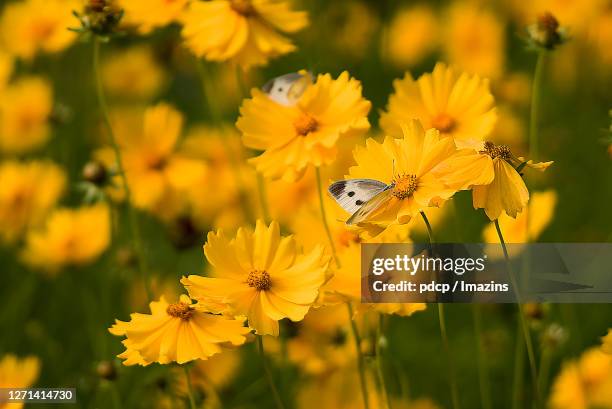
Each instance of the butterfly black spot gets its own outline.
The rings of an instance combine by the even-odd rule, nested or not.
[[[344,191],[345,185],[346,187],[346,182],[344,181],[340,181],[333,183],[328,189],[331,194],[336,197],[340,196]]]
[[[350,191],[346,194],[350,197],[352,197],[356,194],[355,193],[354,191]]]
[[[277,90],[279,91],[277,92],[282,92],[283,90],[282,86],[281,88],[280,86]]]
[[[363,204],[364,202],[362,200],[358,200],[354,203],[358,206],[359,206]]]

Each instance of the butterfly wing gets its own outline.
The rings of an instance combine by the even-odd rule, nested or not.
[[[287,106],[295,105],[308,86],[312,84],[312,74],[303,71],[298,73],[290,73],[275,78],[267,82],[261,89],[274,101],[282,105]]]
[[[330,185],[328,190],[331,195],[342,208],[349,213],[352,214],[359,210],[364,204],[383,191],[388,187],[385,183],[371,179],[352,179],[348,180],[341,180]]]
[[[355,212],[352,215],[346,222],[347,225],[355,225],[367,220],[368,217],[379,209],[388,202],[392,194],[392,189],[386,187],[385,189],[369,200],[365,203]]]

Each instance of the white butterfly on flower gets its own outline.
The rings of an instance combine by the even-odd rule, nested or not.
[[[331,195],[341,207],[351,215],[346,222],[347,225],[355,225],[366,220],[372,214],[386,204],[393,194],[393,190],[394,184],[388,184],[372,179],[350,179],[335,182],[329,186],[328,190]]]
[[[299,72],[289,73],[272,79],[265,84],[262,89],[269,97],[271,99],[279,104],[286,106],[294,106],[302,95],[308,86],[312,85],[313,81],[313,77],[311,73],[303,70]]]

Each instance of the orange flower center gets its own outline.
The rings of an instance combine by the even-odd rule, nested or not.
[[[443,133],[447,133],[451,132],[455,128],[456,124],[455,120],[449,115],[445,113],[439,113],[432,121],[432,127],[437,129]]]
[[[416,175],[400,175],[394,179],[392,183],[394,187],[392,191],[393,195],[398,199],[402,200],[407,198],[411,196],[417,189],[418,185],[418,180]]]
[[[272,284],[271,282],[271,278],[268,272],[264,270],[254,270],[249,273],[246,281],[247,285],[256,289],[259,291],[266,291],[270,289]]]
[[[189,320],[193,314],[194,310],[192,309],[190,305],[182,302],[177,302],[179,303],[169,304],[166,310],[167,314],[173,317],[180,318],[184,320]]]
[[[338,233],[337,240],[343,247],[347,247],[352,243],[360,243],[361,239],[358,234],[356,234],[353,232],[349,230],[343,229],[339,234]]]
[[[480,153],[488,154],[492,159],[499,158],[506,160],[511,159],[511,152],[508,146],[504,145],[496,145],[488,141],[484,143],[484,150],[480,151]]]
[[[312,132],[316,131],[318,127],[318,123],[316,119],[308,114],[305,113],[294,122],[294,126],[296,131],[299,136],[305,136]]]
[[[230,7],[237,13],[243,16],[249,16],[254,14],[255,10],[250,0],[230,0]]]

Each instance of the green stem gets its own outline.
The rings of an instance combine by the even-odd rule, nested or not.
[[[189,369],[187,365],[183,365],[183,367],[186,379],[187,387],[187,391],[190,405],[190,409],[196,409],[195,399],[194,396],[192,384],[189,372]]]
[[[482,315],[480,306],[476,304],[472,304],[472,309],[475,334],[477,346],[478,370],[480,392],[481,398],[481,404],[483,409],[491,409],[492,407],[489,385],[487,361],[483,343],[482,319]]]
[[[541,86],[544,70],[543,71],[545,56],[545,51],[539,51],[536,62],[534,75],[532,85],[532,91],[530,113],[529,143],[530,159],[535,161],[539,155],[538,123],[541,97]]]
[[[379,314],[377,327],[376,334],[375,346],[376,362],[378,382],[380,386],[382,394],[383,400],[384,408],[391,409],[391,405],[388,394],[387,389],[384,373],[382,352],[383,332],[383,321],[384,317],[383,314]]]
[[[259,352],[261,356],[265,374],[267,380],[274,399],[277,409],[285,409],[281,399],[273,378],[272,373],[267,360],[264,349],[262,336],[258,335],[256,337],[257,339]]]
[[[110,119],[104,91],[100,69],[100,39],[94,35],[93,46],[93,67],[96,84],[96,91],[98,103],[103,117],[103,120],[108,132],[112,149],[114,153],[116,165],[121,178],[125,197],[132,239],[137,254],[139,271],[143,279],[148,299],[151,301],[152,297],[149,274],[142,242],[140,228],[138,222],[136,213],[131,203],[131,193],[123,166],[121,151],[114,134]]]
[[[361,340],[360,335],[355,322],[353,319],[353,309],[350,303],[351,302],[347,302],[347,306],[349,317],[349,321],[356,348],[357,360],[360,383],[362,395],[364,403],[364,408],[369,409],[369,396],[366,379],[365,372],[365,364],[363,356],[361,350]]]
[[[448,363],[449,379],[453,409],[458,409],[460,408],[454,361],[447,333],[444,304],[442,303],[437,303],[440,332]],[[430,252],[433,256],[433,245],[435,242],[431,225],[424,211],[421,211],[420,213],[428,231]]]
[[[533,390],[535,395],[536,407],[541,407],[541,397],[538,384],[538,377],[534,349],[529,328],[524,315],[522,302],[518,285],[516,281],[508,254],[505,241],[497,219],[494,222],[496,229],[503,251],[510,279],[516,295],[519,318],[526,347],[529,361]]]
[[[321,218],[330,246],[332,253],[332,255],[337,267],[340,268],[341,264],[337,256],[334,242],[327,220],[324,203],[322,183],[320,171],[319,167],[315,168],[318,192],[319,202],[321,214]]]
[[[540,369],[538,382],[540,390],[544,392],[546,391],[548,384],[548,378],[550,370],[551,358],[552,353],[550,349],[546,347],[544,347],[541,354],[540,359]]]
[[[523,379],[525,348],[525,343],[518,334],[522,332],[520,319],[518,322],[517,320],[516,342],[514,358],[513,386],[512,403],[512,409],[523,409]]]

